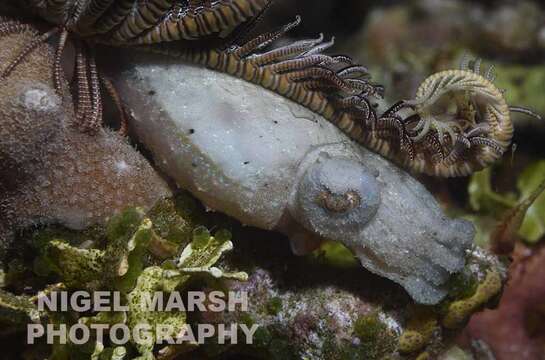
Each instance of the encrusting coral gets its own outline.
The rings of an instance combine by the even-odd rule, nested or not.
[[[431,309],[423,307],[416,307],[413,310],[405,330],[399,339],[399,351],[402,353],[412,353],[422,349],[431,341],[434,332],[439,329],[437,318]]]
[[[56,222],[73,229],[82,229],[92,224],[103,223],[114,214],[127,207],[139,206],[148,209],[159,199],[169,196],[170,190],[149,164],[123,137],[108,129],[101,129],[93,136],[82,133],[76,126],[72,100],[67,90],[69,85],[64,81],[64,92],[60,97],[54,90],[52,69],[53,55],[48,45],[42,44],[27,56],[0,84],[0,241],[5,244],[18,228],[41,223]],[[0,63],[4,66],[12,60],[25,44],[35,38],[36,33],[29,31],[0,38]]]
[[[447,315],[443,318],[442,323],[445,328],[452,329],[462,327],[465,321],[482,306],[488,302],[501,291],[502,285],[503,287],[501,276],[496,270],[490,270],[487,274],[483,282],[479,284],[475,293],[471,297],[456,301],[449,305]]]

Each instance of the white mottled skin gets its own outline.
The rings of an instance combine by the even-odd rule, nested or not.
[[[157,164],[182,187],[188,189],[209,208],[226,213],[249,225],[281,231],[292,239],[294,251],[303,252],[325,236],[341,242],[351,248],[367,269],[401,284],[417,302],[429,304],[438,303],[446,293],[445,284],[449,275],[463,268],[466,249],[470,247],[475,232],[469,222],[448,219],[430,193],[408,174],[378,155],[352,142],[329,122],[299,105],[244,81],[211,71],[154,57],[131,56],[130,64],[117,79],[117,84],[133,114],[132,129],[138,138],[152,153]],[[344,163],[316,177],[324,180],[334,189],[374,189],[378,194],[359,194],[374,201],[364,202],[344,218],[338,214],[329,214],[315,202],[307,201],[303,207],[296,200],[309,195],[310,191],[326,184],[311,184],[313,180],[303,181],[318,159],[323,157]]]

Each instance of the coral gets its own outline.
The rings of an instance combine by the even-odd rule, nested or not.
[[[431,340],[434,333],[438,328],[438,323],[437,316],[430,308],[416,307],[410,315],[410,318],[406,326],[405,330],[400,337],[398,348],[401,353],[413,353],[423,349]]]
[[[31,225],[55,222],[74,229],[82,229],[92,224],[103,223],[126,207],[139,206],[148,209],[159,199],[169,196],[170,191],[144,158],[129,145],[126,139],[107,129],[102,129],[94,136],[82,133],[77,129],[71,97],[66,92],[59,96],[54,91],[51,69],[53,62],[50,48],[46,44],[38,46],[0,85],[0,193],[0,229],[3,243],[17,229]],[[0,39],[0,64],[5,64],[16,55],[25,42],[31,41],[35,35],[31,30],[20,34],[4,36]]]
[[[442,320],[442,323],[445,328],[452,329],[461,327],[469,318],[475,312],[493,298],[500,293],[503,286],[501,276],[496,270],[490,270],[483,281],[478,286],[475,292],[471,297],[453,302],[449,305],[447,313]]]

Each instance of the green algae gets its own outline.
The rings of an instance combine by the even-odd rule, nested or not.
[[[517,234],[529,243],[537,243],[545,234],[545,196],[543,192],[542,184],[545,178],[545,161],[537,161],[526,167],[518,177],[517,182],[518,194],[510,193],[499,193],[492,188],[492,170],[489,168],[476,173],[472,177],[468,188],[470,205],[474,211],[478,212],[481,216],[472,218],[477,228],[477,241],[486,244],[496,240],[491,237],[504,235],[511,237]],[[507,234],[500,234],[494,231],[498,222],[486,221],[487,218],[503,221],[504,225],[510,227]]]
[[[103,344],[97,343],[93,352],[90,358],[92,360],[121,360],[125,359],[127,355],[127,351],[125,347],[121,346],[105,348]]]
[[[359,261],[349,249],[339,242],[335,241],[324,241],[318,249],[311,253],[310,257],[311,261],[317,262],[318,264],[329,265],[342,268],[355,268],[361,266]]]
[[[378,339],[382,333],[383,333],[387,330],[386,326],[379,318],[377,313],[358,317],[354,324],[354,334],[363,342],[368,342],[375,343]]]
[[[182,201],[177,201],[177,198],[182,197],[179,194],[176,199],[166,199],[161,201],[150,210],[147,215],[153,223],[154,230],[158,236],[165,240],[178,245],[184,245],[190,242],[192,238],[193,229],[195,225],[191,219],[189,214],[194,214],[196,211],[190,207],[184,206],[180,211]]]
[[[360,316],[354,323],[353,333],[358,337],[361,342],[356,349],[357,359],[381,359],[388,354],[392,353],[395,348],[395,337],[387,326],[380,318],[378,313],[371,313],[371,314]],[[350,350],[353,346],[348,344],[347,354],[350,354]],[[354,353],[354,349],[352,349],[352,353]]]
[[[519,234],[530,243],[535,243],[545,235],[545,194],[541,193],[526,210],[525,216],[519,231]],[[536,189],[539,189],[545,178],[545,161],[542,160],[529,165],[520,175],[517,182],[517,187],[520,193],[520,198],[525,199],[532,198]]]
[[[149,325],[153,330],[158,325],[171,327],[172,331],[169,335],[175,338],[187,327],[187,314],[183,311],[152,311],[143,304],[158,290],[167,296],[176,291],[185,291],[186,285],[209,278],[217,282],[222,279],[245,280],[249,276],[245,273],[224,271],[215,265],[225,253],[233,249],[230,232],[219,230],[213,237],[205,227],[193,228],[193,223],[184,222],[172,202],[152,215],[164,222],[156,228],[149,216],[139,209],[129,209],[111,219],[100,238],[85,239],[84,235],[69,231],[65,233],[61,230],[46,230],[33,237],[33,246],[37,249],[38,257],[34,262],[38,274],[55,274],[60,283],[58,289],[120,290],[122,304],[128,306],[128,311],[116,312],[100,312],[79,318],[55,313],[47,313],[53,324],[73,324],[79,322],[85,324],[127,324],[131,330],[137,325]],[[83,358],[104,359],[124,359],[128,353],[128,348],[123,347],[111,348],[91,341],[87,346],[57,343],[53,345],[51,358],[58,360]],[[7,313],[11,319],[18,319],[23,324],[29,322],[29,314],[37,316],[31,302],[2,291],[0,295],[0,315]],[[152,330],[150,334],[142,334],[145,342],[132,343],[131,348],[138,350],[141,359],[153,359],[156,344],[162,339]],[[153,266],[154,249],[169,243],[170,251],[181,254],[176,258]],[[178,231],[165,223],[171,220],[185,228]],[[167,236],[170,240],[163,239],[158,233]],[[186,238],[190,227],[190,239]],[[61,237],[68,233],[67,240]],[[186,246],[181,247],[177,242]]]
[[[47,264],[51,264],[51,270],[58,274],[62,278],[64,283],[69,287],[77,287],[89,289],[97,288],[100,282],[104,268],[103,265],[104,252],[97,249],[80,249],[60,240],[52,240],[45,249],[44,254]]]
[[[507,194],[500,194],[493,190],[492,185],[492,168],[487,168],[472,175],[468,186],[469,202],[473,210],[485,214],[501,214],[516,205],[516,195],[511,193]]]
[[[449,292],[447,296],[447,300],[445,302],[466,298],[473,295],[476,291],[479,284],[479,281],[476,274],[471,273],[466,267],[461,271],[451,276],[447,285]]]
[[[266,307],[266,313],[273,316],[278,314],[282,309],[282,299],[279,297],[273,297],[267,302]]]

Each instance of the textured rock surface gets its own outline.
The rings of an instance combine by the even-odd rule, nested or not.
[[[252,345],[247,345],[245,351],[231,348],[231,352],[254,354],[260,359],[284,360],[291,359],[324,359],[339,360],[344,359],[365,360],[381,359],[386,356],[392,359],[402,359],[397,352],[397,339],[403,331],[405,324],[405,312],[404,297],[396,289],[381,287],[379,279],[371,276],[365,278],[368,284],[375,285],[373,290],[349,282],[343,287],[328,283],[327,267],[313,267],[313,274],[296,272],[296,267],[291,266],[288,271],[294,281],[283,275],[279,276],[269,269],[257,268],[252,272],[248,282],[242,283],[232,282],[228,287],[234,291],[245,291],[248,295],[248,311],[216,313],[201,313],[198,321],[205,323],[235,323],[260,324]],[[383,307],[387,301],[383,294],[387,294],[398,301],[396,305],[385,311]],[[305,281],[312,286],[298,287],[295,283]],[[436,344],[441,341],[441,337],[435,337]],[[343,274],[348,275],[356,271],[354,269]],[[225,347],[217,349],[226,351]]]
[[[143,157],[130,146],[125,139],[108,130],[101,130],[95,137],[80,133],[74,123],[74,111],[71,98],[68,94],[58,97],[52,87],[52,56],[48,46],[42,45],[27,57],[0,85],[0,225],[2,243],[11,237],[13,231],[19,228],[45,222],[57,222],[74,229],[81,229],[94,223],[102,223],[115,213],[129,206],[150,207],[159,199],[169,195],[170,191]],[[0,64],[7,64],[35,34],[25,33],[21,35],[2,37],[0,49]]]
[[[397,285],[354,267],[339,267],[305,258],[290,256],[288,248],[276,245],[274,236],[264,236],[260,250],[252,249],[252,237],[235,243],[234,256],[225,260],[233,269],[246,269],[248,261],[257,263],[248,272],[250,276],[247,282],[229,282],[225,285],[232,291],[245,291],[248,295],[248,308],[221,312],[205,312],[196,314],[195,323],[228,324],[232,323],[259,324],[252,345],[230,347],[208,344],[198,354],[198,358],[217,359],[216,352],[232,353],[232,358],[239,358],[240,354],[249,354],[251,359],[367,360],[390,359],[424,359],[427,353],[429,359],[456,360],[465,358],[447,355],[441,356],[460,330],[445,330],[442,326],[442,316],[450,316],[439,309],[444,306],[432,307],[415,305]],[[466,276],[482,281],[484,274],[477,264],[482,264],[478,254],[473,252]],[[244,337],[240,332],[238,340],[243,341]],[[257,230],[243,230],[256,234]]]
[[[447,219],[431,195],[409,175],[377,155],[351,143],[331,124],[302,107],[253,85],[218,73],[181,64],[175,61],[169,63],[158,57],[131,57],[131,63],[137,64],[122,73],[117,84],[133,114],[132,127],[138,138],[153,154],[157,164],[182,187],[188,189],[210,208],[234,216],[243,223],[267,229],[275,229],[287,234],[294,243],[293,249],[303,252],[311,238],[328,237],[342,242],[356,253],[366,268],[402,284],[417,301],[434,304],[446,294],[444,285],[450,274],[461,269],[464,263],[465,250],[470,246],[473,236],[472,226],[466,222]],[[304,178],[313,174],[309,171],[328,159],[353,165],[338,166],[338,174],[329,170],[310,182],[317,182],[326,191],[333,192],[333,199],[350,200],[349,192],[336,192],[335,188],[354,184],[362,189],[378,189],[378,194],[359,194],[359,200],[373,200],[367,203],[356,200],[354,207],[344,212],[326,211],[316,202],[308,201],[308,207],[295,206],[300,198],[308,195],[312,189],[305,185]],[[380,205],[373,216],[366,210],[378,197]],[[365,216],[348,218],[355,213]]]

